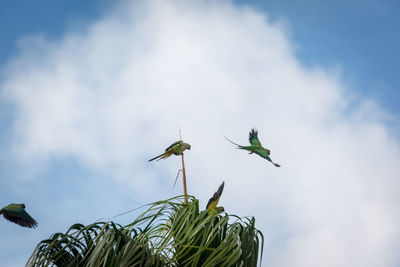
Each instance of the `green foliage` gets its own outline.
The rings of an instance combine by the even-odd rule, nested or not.
[[[163,266],[161,259],[153,254],[146,241],[142,240],[143,236],[136,228],[125,229],[119,225],[112,222],[98,222],[85,227],[81,224],[74,224],[65,234],[61,233],[53,234],[49,239],[41,241],[37,246],[34,252],[27,263],[28,266],[126,266]]]
[[[147,210],[129,225],[123,226],[110,222],[99,222],[86,226],[75,224],[64,234],[60,233],[53,234],[50,238],[39,243],[28,261],[27,266],[185,266],[256,266],[259,254],[263,247],[263,234],[255,228],[255,218],[241,218],[237,216],[225,214],[220,215],[206,211],[199,212],[199,201],[191,196],[188,204],[183,204],[183,197],[176,197],[171,199],[150,204]]]

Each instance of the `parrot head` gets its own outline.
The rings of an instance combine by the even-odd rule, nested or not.
[[[186,149],[190,150],[191,149],[191,145],[187,143],[182,143],[183,150],[187,150]]]
[[[219,206],[215,208],[216,213],[219,213],[217,214],[224,212],[225,210],[223,206]]]

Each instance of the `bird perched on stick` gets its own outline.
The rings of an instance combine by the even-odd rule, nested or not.
[[[211,198],[210,198],[206,207],[207,211],[209,211],[215,213],[219,213],[224,211],[224,207],[221,206],[217,207],[217,205],[222,194],[224,187],[224,182],[222,182],[218,189]]]
[[[177,141],[173,143],[168,147],[166,148],[164,153],[149,160],[148,160],[149,162],[154,160],[157,159],[157,161],[161,159],[167,158],[173,154],[175,155],[179,155],[183,153],[186,149],[189,149],[190,151],[191,147],[190,144],[185,143],[181,141]]]
[[[25,211],[25,204],[13,204],[15,203],[7,205],[0,210],[0,215],[3,214],[4,218],[19,225],[23,227],[34,228],[37,226],[37,222]]]
[[[249,155],[250,154],[254,153],[269,161],[277,167],[280,167],[280,165],[273,162],[269,156],[271,151],[267,149],[262,146],[258,138],[258,132],[257,130],[253,128],[249,133],[249,141],[251,145],[249,146],[243,146],[235,143],[226,137],[225,138],[230,142],[237,146],[238,149],[246,150],[249,151]]]

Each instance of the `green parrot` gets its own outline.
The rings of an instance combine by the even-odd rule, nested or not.
[[[17,204],[13,203],[8,205],[4,207],[0,210],[0,215],[3,214],[4,218],[19,225],[23,227],[33,228],[37,227],[37,223],[25,210],[25,204]]]
[[[224,180],[221,185],[220,185],[218,189],[211,198],[210,198],[206,207],[206,210],[213,213],[217,213],[217,214],[224,211],[224,207],[220,206],[217,207],[217,205],[222,194],[224,187]]]
[[[164,153],[149,160],[148,160],[149,162],[154,160],[157,159],[157,161],[161,159],[167,158],[173,154],[175,155],[179,155],[183,153],[186,149],[191,149],[191,145],[186,143],[184,143],[181,141],[177,141],[173,143],[168,147],[166,148]]]
[[[237,148],[249,151],[249,155],[250,154],[254,153],[266,159],[272,163],[277,167],[280,167],[280,165],[273,162],[269,156],[271,151],[267,149],[262,146],[258,138],[258,132],[257,130],[253,128],[249,133],[249,141],[251,145],[249,146],[242,146],[240,145],[235,143],[226,137],[225,138],[230,142],[238,146]]]

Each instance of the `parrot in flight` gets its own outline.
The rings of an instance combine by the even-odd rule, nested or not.
[[[0,215],[3,214],[4,218],[19,225],[23,227],[33,228],[37,227],[37,223],[25,210],[25,204],[13,204],[15,203],[7,205],[0,210]]]
[[[173,154],[175,155],[179,155],[183,153],[186,149],[191,149],[191,145],[186,143],[184,143],[181,141],[177,141],[173,143],[168,147],[166,148],[164,153],[149,160],[148,160],[149,162],[154,160],[157,159],[157,161],[161,159],[167,158]]]
[[[221,185],[220,185],[218,189],[214,194],[209,200],[207,205],[206,208],[207,211],[215,213],[219,213],[224,211],[224,207],[221,206],[217,207],[217,205],[222,194],[224,187],[224,180]]]
[[[261,143],[258,138],[258,132],[257,130],[253,128],[249,133],[249,141],[251,145],[249,146],[243,146],[235,143],[226,137],[225,138],[230,142],[236,145],[238,149],[241,149],[249,151],[249,155],[250,154],[254,153],[269,161],[277,167],[280,167],[280,165],[276,163],[273,162],[269,156],[271,151],[267,149],[262,146]]]

